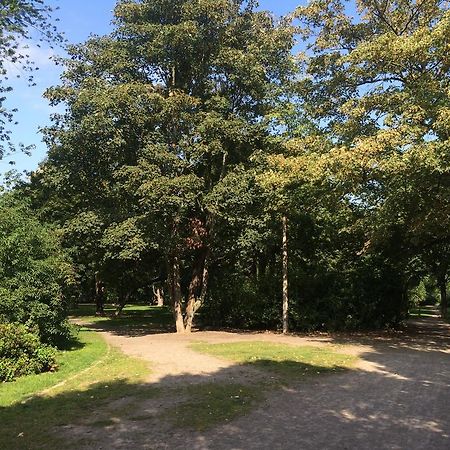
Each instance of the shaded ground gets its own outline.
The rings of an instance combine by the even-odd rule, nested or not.
[[[426,317],[411,322],[403,333],[380,335],[375,334],[303,337],[278,335],[270,333],[244,333],[198,332],[191,335],[161,334],[136,335],[132,333],[101,331],[109,343],[122,349],[125,353],[152,361],[154,370],[148,381],[148,389],[161,388],[162,396],[138,399],[123,398],[103,409],[88,413],[80,422],[55,431],[81,449],[256,449],[450,449],[450,326],[435,318]],[[193,340],[214,343],[246,340],[281,342],[297,345],[340,345],[339,351],[360,356],[361,362],[355,370],[280,383],[276,388],[268,388],[271,376],[249,365],[241,365],[194,352],[188,346]],[[173,426],[165,417],[167,411],[174,411],[185,396],[186,390],[193,386],[209,386],[209,384],[234,383],[238,385],[259,386],[265,390],[263,400],[243,416],[201,432]]]

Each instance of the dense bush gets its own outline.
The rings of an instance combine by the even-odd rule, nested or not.
[[[63,288],[70,281],[71,273],[71,268],[60,248],[59,241],[54,231],[39,222],[34,216],[34,212],[15,195],[5,194],[0,197],[0,322],[7,323],[19,323],[38,330],[39,338],[43,343],[51,345],[59,345],[70,337],[70,332],[66,317],[66,304],[63,293]]]
[[[293,253],[289,279],[290,325],[292,330],[305,331],[324,331],[370,329],[396,326],[405,318],[407,309],[406,286],[401,268],[391,263],[381,252],[350,258],[341,250],[338,261],[331,266],[326,258],[319,258],[320,252],[316,251],[315,260],[305,261],[295,261]],[[253,329],[281,329],[281,263],[278,255],[271,268],[264,273],[246,272],[237,265],[231,268],[225,266],[216,271],[210,282],[210,294],[202,312],[203,322],[215,326],[235,327]],[[291,241],[292,248],[295,243]]]
[[[55,351],[52,347],[41,343],[38,335],[32,332],[23,325],[13,323],[3,324],[0,324],[0,381],[11,381],[20,376],[53,370],[56,368]]]
[[[202,317],[204,322],[209,325],[241,328],[248,329],[272,329],[280,326],[280,319],[281,301],[279,293],[279,282],[271,276],[258,281],[253,278],[235,274],[228,277],[216,277],[212,280],[209,300],[202,310]]]

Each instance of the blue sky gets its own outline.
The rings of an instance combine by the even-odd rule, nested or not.
[[[54,65],[50,58],[54,54],[62,55],[64,51],[60,48],[39,48],[31,44],[28,51],[40,69],[35,76],[36,87],[29,87],[24,79],[15,79],[12,84],[14,91],[10,94],[6,106],[20,109],[15,117],[19,124],[13,128],[13,142],[21,142],[27,145],[34,144],[36,148],[30,157],[20,154],[14,156],[15,166],[9,166],[8,162],[11,158],[0,161],[0,174],[11,168],[21,171],[27,171],[34,170],[45,157],[46,150],[38,130],[49,123],[49,117],[52,111],[46,100],[41,97],[47,87],[58,84],[61,68]],[[71,43],[83,42],[92,34],[104,35],[112,29],[110,25],[116,0],[46,0],[49,5],[60,8],[54,15],[59,18],[59,29],[64,32],[67,40]],[[260,8],[269,10],[278,16],[284,15],[305,1],[299,0],[260,0]],[[16,75],[18,71],[17,67],[10,66],[11,75]]]

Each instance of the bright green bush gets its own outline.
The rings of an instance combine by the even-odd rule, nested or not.
[[[0,325],[0,381],[11,381],[20,376],[54,370],[56,369],[55,350],[51,347],[41,343],[38,335],[32,332],[24,325],[13,323],[4,323]]]
[[[0,196],[0,323],[19,323],[36,330],[42,343],[59,346],[70,337],[70,330],[66,319],[67,307],[63,289],[71,279],[71,267],[62,251],[57,234],[53,229],[41,223],[35,216],[35,212],[17,195],[5,194]]]

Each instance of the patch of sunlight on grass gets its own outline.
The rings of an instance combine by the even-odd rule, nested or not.
[[[191,348],[197,351],[240,363],[250,365],[283,375],[298,377],[342,370],[353,367],[357,360],[355,356],[339,353],[331,347],[298,346],[265,342],[236,342],[218,344],[196,343],[192,344]]]
[[[164,331],[173,329],[172,314],[169,308],[138,304],[131,304],[126,306],[123,310],[121,315],[117,316],[115,314],[116,308],[110,304],[104,306],[105,316],[95,316],[95,304],[81,304],[70,312],[70,318],[80,323],[86,323],[99,324],[105,329],[117,330],[138,327],[143,329]]]
[[[34,394],[57,384],[90,366],[100,358],[106,354],[108,347],[105,341],[97,334],[93,332],[81,329],[78,335],[78,339],[72,343],[72,347],[67,350],[59,351],[57,356],[58,368],[57,372],[50,372],[22,377],[11,383],[3,383],[0,389],[0,407],[8,406],[15,403],[22,401]]]
[[[59,358],[60,368],[59,372],[21,378],[14,382],[2,385],[1,392],[0,422],[2,426],[0,437],[0,448],[11,450],[20,449],[66,448],[71,444],[53,432],[58,427],[68,426],[117,399],[134,395],[142,397],[155,395],[152,389],[143,385],[143,382],[150,372],[149,368],[145,361],[127,357],[118,350],[108,346],[96,332],[81,330],[79,337],[81,346],[61,353]]]

